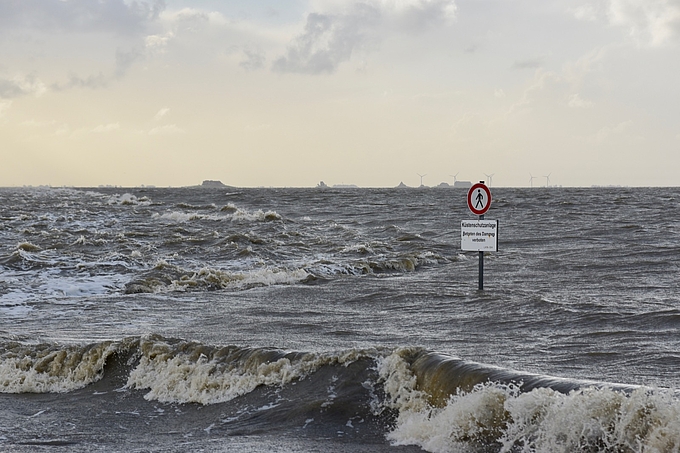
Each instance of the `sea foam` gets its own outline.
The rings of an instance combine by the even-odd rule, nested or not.
[[[144,398],[164,402],[193,402],[203,404],[214,404],[228,401],[251,392],[258,386],[282,386],[296,379],[303,379],[321,366],[336,363],[344,365],[356,360],[364,354],[358,350],[342,354],[286,353],[281,350],[234,347],[211,348],[197,343],[187,342],[172,344],[161,339],[152,337],[140,341],[141,358],[139,364],[130,374],[127,385],[131,389],[149,389]]]
[[[118,349],[118,345],[111,342],[105,342],[82,347],[78,346],[60,347],[56,345],[25,346],[16,342],[5,346],[0,361],[0,392],[7,393],[58,393],[67,392],[81,388],[101,378],[106,360]]]
[[[605,387],[586,387],[563,393],[547,388],[537,388],[523,393],[518,384],[489,382],[479,383],[468,391],[462,390],[450,396],[443,406],[432,405],[430,395],[420,389],[423,384],[411,370],[405,358],[414,351],[400,348],[379,362],[379,370],[387,396],[385,404],[397,410],[399,415],[395,427],[387,436],[394,445],[415,445],[434,453],[473,451],[492,446],[500,452],[529,452],[544,453],[581,451],[604,452],[676,452],[680,450],[680,401],[672,391],[660,389],[638,388],[628,392]]]

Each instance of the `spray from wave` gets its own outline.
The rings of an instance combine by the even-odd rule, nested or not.
[[[278,424],[282,416],[290,424],[309,423],[313,414],[330,417],[337,423],[357,423],[371,418],[377,420],[388,440],[396,445],[416,445],[430,452],[488,451],[499,452],[677,452],[680,447],[680,405],[676,394],[668,390],[595,383],[520,373],[440,355],[418,348],[351,350],[329,353],[288,352],[273,348],[250,348],[238,346],[212,346],[184,340],[152,336],[114,342],[108,341],[84,346],[30,345],[11,342],[3,344],[0,366],[0,390],[5,393],[56,393],[69,392],[91,385],[109,374],[124,373],[123,390],[143,392],[145,400],[176,404],[216,405],[237,403],[244,397],[250,402],[239,411],[254,411],[250,416],[258,419],[259,408],[276,408]],[[124,370],[110,370],[114,362]]]

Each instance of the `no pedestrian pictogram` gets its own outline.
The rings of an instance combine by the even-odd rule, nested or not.
[[[482,215],[487,212],[491,204],[491,194],[489,189],[484,183],[477,183],[470,188],[467,197],[467,203],[471,212],[476,215]]]

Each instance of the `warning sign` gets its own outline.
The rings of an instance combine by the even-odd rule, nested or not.
[[[486,213],[490,207],[491,203],[491,193],[488,187],[484,184],[482,182],[475,184],[469,189],[467,197],[467,203],[471,212],[476,215],[482,215]]]
[[[498,220],[463,220],[461,223],[461,249],[464,251],[498,251]]]

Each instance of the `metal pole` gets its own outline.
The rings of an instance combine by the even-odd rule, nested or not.
[[[478,284],[478,288],[481,292],[484,288],[483,287],[484,283],[483,279],[484,265],[484,253],[483,251],[479,251],[479,269]],[[478,220],[482,220],[484,219],[484,215],[480,215]]]

